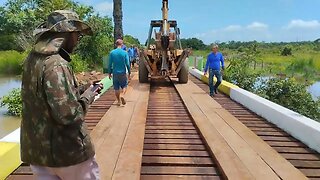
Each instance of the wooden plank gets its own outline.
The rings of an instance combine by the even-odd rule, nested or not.
[[[241,121],[243,124],[255,126],[264,125],[274,125],[268,122],[260,121],[262,122],[250,121]],[[235,116],[236,118],[236,115]]]
[[[225,122],[237,132],[252,148],[272,169],[272,170],[278,174],[281,179],[307,179],[304,175],[289,162],[285,159],[271,147],[265,142],[251,131],[244,125],[228,112],[227,110],[223,109],[215,109],[214,111],[221,117],[223,118]],[[281,137],[284,138],[286,137]]]
[[[246,123],[242,123],[244,124],[248,127],[264,128],[274,128],[275,126],[271,124],[256,124],[254,125]]]
[[[190,166],[194,165],[201,166],[213,166],[213,162],[212,162],[211,158],[207,157],[167,157],[149,156],[144,156],[142,160],[143,165],[144,164],[153,165],[186,165]]]
[[[11,175],[6,179],[9,180],[33,180],[36,178],[32,175]]]
[[[139,89],[139,98],[137,103],[136,103],[134,111],[131,118],[131,122],[129,126],[127,134],[122,148],[119,157],[112,179],[125,179],[140,180],[141,165],[142,161],[143,148],[145,129],[146,120],[150,85],[148,84],[140,84]]]
[[[315,160],[313,161],[319,160],[319,155],[313,154],[305,154],[289,153],[281,153],[282,156],[287,159],[292,160]]]
[[[171,130],[169,129],[174,130],[195,130],[195,127],[191,126],[147,126],[146,129],[149,130],[155,129],[159,130],[163,129],[161,130]]]
[[[320,178],[320,170],[318,169],[300,169],[303,173],[308,175],[308,177],[319,178]]]
[[[165,107],[161,106],[163,107],[158,106],[160,107],[155,106],[153,107],[148,107],[148,111],[152,111],[161,110],[165,111],[165,110],[169,111],[173,111],[178,110],[176,111],[185,110],[185,107],[184,106],[176,107],[172,106],[174,107],[168,106]]]
[[[275,172],[282,179],[308,179],[289,162],[280,155],[272,148],[243,124],[226,110],[222,108],[214,108],[216,103],[213,99],[208,99],[207,97],[199,95],[191,95],[194,101],[201,109],[206,115],[210,121],[214,124],[218,131],[222,134],[229,144],[237,154],[242,161],[257,178],[261,177],[278,178],[274,173]],[[192,86],[201,89],[194,84]],[[255,155],[257,152],[258,156]]]
[[[302,168],[318,168],[320,171],[320,161],[312,161],[304,160],[306,161],[296,160],[289,160],[295,167]]]
[[[153,113],[148,113],[148,117],[153,116],[168,116],[168,115],[178,118],[189,117],[188,114],[175,114],[164,112],[155,112]]]
[[[175,109],[169,109],[162,107],[164,108],[152,109],[148,108],[148,113],[153,113],[153,114],[161,112],[162,113],[177,113],[181,112],[183,113],[185,112],[185,108]]]
[[[147,150],[157,149],[160,150],[204,150],[206,149],[205,146],[201,145],[192,145],[176,144],[144,144],[144,149]]]
[[[98,124],[96,128],[91,132],[92,139],[94,143],[96,150],[96,156],[100,171],[100,175],[101,179],[111,179],[124,141],[129,124],[131,120],[132,114],[138,98],[139,91],[137,87],[139,85],[138,80],[136,75],[131,81],[130,85],[128,86],[128,90],[125,96],[127,103],[125,106],[112,106],[102,119]]]
[[[147,118],[149,118],[153,119],[154,117],[161,118],[176,119],[181,119],[185,118],[185,119],[189,118],[189,116],[184,114],[183,115],[173,114],[148,114]]]
[[[270,141],[266,141],[267,143],[268,144],[273,147],[305,147],[305,145],[299,142],[284,142]]]
[[[269,146],[245,126],[237,119],[227,111],[221,108],[213,108],[212,101],[205,101],[205,98],[203,97],[194,96],[194,100],[206,115],[210,117],[211,122],[216,125],[219,131],[224,137],[228,139],[230,146],[233,146],[233,149],[252,172],[259,176],[263,176],[264,172],[268,176],[272,175],[274,177],[274,170],[282,179],[304,179],[306,178],[300,171],[295,168],[287,161],[283,158],[273,149]],[[239,147],[244,147],[244,144],[247,144],[247,148],[244,150]],[[237,138],[236,135],[240,136],[241,139]],[[258,156],[253,155],[257,152]],[[264,160],[263,162],[260,158],[260,157]],[[268,163],[266,165],[264,161],[265,161]],[[241,144],[235,145],[240,142]],[[257,174],[261,173],[261,175]],[[272,169],[271,171],[270,166]]]
[[[144,166],[143,168],[142,166],[141,173],[143,175],[148,175],[146,174],[153,175],[151,174],[158,175],[217,175],[217,171],[214,168],[210,167],[190,167],[172,166]]]
[[[190,140],[182,139],[146,139],[143,141],[147,144],[197,144],[201,145],[202,143],[203,142],[199,139],[188,139]]]
[[[267,141],[272,141],[287,142],[292,142],[297,141],[297,140],[291,137],[285,137],[269,136],[259,136],[262,140]]]
[[[220,177],[218,176],[200,176],[192,175],[194,176],[186,175],[142,175],[141,178],[141,180],[220,180]]]
[[[148,121],[149,120],[148,122],[172,122],[178,121],[181,122],[179,121],[184,122],[190,122],[190,118],[186,116],[187,117],[171,118],[167,118],[163,119],[162,117],[153,116],[152,118],[148,117]],[[168,116],[170,116],[170,114],[176,113],[178,112],[171,112],[173,113],[168,113]],[[186,110],[183,111],[185,112],[179,112],[181,113],[185,113]]]
[[[19,175],[32,175],[33,174],[30,166],[29,165],[27,166],[22,166],[18,167],[15,171],[14,170],[12,174]]]
[[[185,134],[147,134],[146,133],[145,138],[152,139],[158,139],[156,138],[163,139],[200,139],[200,136],[197,134],[193,135]]]
[[[223,172],[225,177],[229,179],[255,179],[254,177],[243,164],[221,135],[209,121],[207,117],[203,113],[200,108],[196,105],[191,97],[190,89],[188,89],[191,82],[189,81],[186,85],[180,84],[175,84],[176,88],[188,109],[201,133],[210,149],[210,150],[218,161],[220,168]],[[215,107],[222,107],[216,104]]]
[[[195,130],[146,130],[145,133],[149,133],[150,134],[154,133],[161,134],[197,134],[197,131]]]
[[[314,151],[310,149],[303,148],[297,147],[272,147],[279,153],[299,153],[303,154],[310,153],[314,153]]]
[[[290,136],[288,134],[282,131],[281,133],[281,131],[273,132],[260,131],[256,131],[255,134],[257,134],[259,136],[275,136],[286,137]]]
[[[108,134],[109,130],[110,132],[110,127],[113,127],[111,126],[117,122],[113,122],[118,120],[116,117],[119,115],[112,115],[115,113],[110,114],[109,111],[115,111],[115,109],[123,108],[117,106],[115,101],[113,106],[111,106],[104,116],[101,119],[94,129],[90,134],[91,137],[94,142],[96,149],[103,143],[104,139],[101,135],[104,134]],[[128,87],[127,92],[129,95],[132,90],[133,89],[132,86],[137,86],[138,82],[137,80],[133,81],[132,81]],[[132,113],[130,112],[125,112],[128,113]]]
[[[250,128],[250,129],[255,132],[257,131],[270,132],[276,132],[280,130],[277,128],[268,127],[270,128],[267,127],[267,128],[260,127],[262,128],[257,127],[254,127]]]
[[[179,122],[175,121],[177,122],[148,122],[147,125],[150,126],[192,126],[194,125],[190,122],[184,123],[186,122]]]
[[[209,121],[214,127],[223,137],[244,165],[250,172],[255,178],[267,177],[270,179],[279,179],[277,175],[273,171],[260,157],[240,135],[231,127],[225,121],[225,119],[221,118],[217,113],[218,110],[223,110],[222,108],[216,109],[214,105],[214,100],[209,99],[205,96],[195,95],[191,95],[193,102],[198,106],[208,119]],[[254,133],[253,136],[257,137]],[[229,115],[234,117],[231,114]]]
[[[207,151],[199,151],[181,150],[173,150],[175,151],[169,150],[144,150],[143,153],[144,156],[168,156],[185,157],[210,157],[210,156]]]

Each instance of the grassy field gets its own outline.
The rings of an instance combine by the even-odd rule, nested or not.
[[[22,53],[15,51],[0,51],[0,74],[7,75],[17,75],[21,74],[22,70],[22,65],[23,61],[26,57],[27,54],[26,53]]]
[[[304,77],[308,77],[312,81],[320,81],[320,51],[308,44],[296,46],[291,46],[292,51],[292,55],[286,56],[281,56],[281,50],[285,46],[277,45],[270,47],[258,47],[258,52],[254,58],[256,61],[255,71],[259,71],[264,70],[262,75],[275,75],[279,74],[291,76],[293,72],[295,76],[300,79]],[[237,57],[241,53],[237,50],[232,50],[228,48],[220,48],[220,50],[226,58],[226,65],[228,65],[228,58]],[[202,56],[205,62],[207,56],[210,52],[209,48],[208,50],[201,50],[193,51],[192,56]],[[296,72],[289,71],[289,66],[293,66],[297,69],[294,69]],[[310,60],[313,62],[309,65]],[[299,65],[301,67],[299,70]]]

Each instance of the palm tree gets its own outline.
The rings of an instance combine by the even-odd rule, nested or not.
[[[113,10],[114,26],[114,44],[117,39],[123,39],[123,35],[122,20],[123,15],[122,14],[122,0],[113,0]]]

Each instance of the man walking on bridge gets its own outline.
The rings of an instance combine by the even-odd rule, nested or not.
[[[130,77],[130,65],[128,53],[121,48],[123,44],[123,40],[119,39],[117,41],[116,39],[116,44],[117,48],[111,51],[109,58],[109,66],[108,68],[110,72],[109,73],[109,78],[110,80],[113,76],[113,85],[118,103],[117,103],[120,107],[121,103],[125,106],[126,102],[123,96],[125,95],[128,82],[128,80]],[[120,94],[120,89],[121,87],[123,91],[121,95]]]
[[[71,53],[76,45],[81,35],[92,35],[91,27],[79,20],[78,16],[75,12],[66,10],[57,10],[50,14],[46,22],[34,31],[36,38],[36,42],[34,47],[24,62],[22,80],[22,96],[23,108],[21,126],[21,158],[23,162],[29,163],[36,179],[66,179],[70,180],[95,179],[99,179],[99,173],[98,166],[94,157],[95,153],[94,148],[84,122],[84,118],[89,106],[92,102],[100,87],[95,90],[91,88],[81,92],[75,77],[69,65],[71,59],[69,53]]]
[[[129,61],[131,64],[132,69],[134,66],[134,47],[132,44],[131,47],[128,49]]]
[[[212,46],[212,52],[208,55],[206,65],[204,71],[204,75],[206,75],[209,68],[209,80],[210,96],[214,96],[214,93],[217,94],[217,90],[219,85],[220,85],[222,81],[221,66],[224,71],[224,58],[221,52],[218,52],[218,44],[217,46],[216,44]],[[213,84],[213,77],[216,76],[217,80],[217,81],[214,86]]]

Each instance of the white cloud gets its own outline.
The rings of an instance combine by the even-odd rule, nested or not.
[[[235,41],[250,41],[257,40],[255,41],[276,42],[284,42],[307,41],[313,41],[320,37],[320,21],[314,20],[309,21],[297,20],[293,20],[285,25],[278,27],[269,27],[269,25],[259,22],[253,22],[247,25],[230,25],[219,29],[215,29],[205,32],[200,32],[194,36],[200,39],[207,44],[218,41],[225,42],[234,40]]]
[[[268,28],[268,25],[263,23],[258,22],[254,22],[250,24],[247,26],[247,29],[252,30],[263,30]]]
[[[230,25],[226,27],[209,31],[196,34],[196,38],[197,37],[201,39],[206,43],[208,44],[212,42],[219,41],[250,41],[254,40],[261,41],[270,41],[271,35],[269,31],[269,26],[266,24],[259,22],[253,22],[249,24],[244,26],[238,25]]]
[[[194,36],[198,38],[202,38],[201,39],[207,36],[209,33],[196,33]]]
[[[239,25],[229,25],[231,26],[227,26],[227,27],[223,29],[226,31],[238,31],[242,29],[243,28]]]
[[[104,15],[112,15],[113,11],[113,3],[111,2],[101,2],[103,3],[96,4],[94,7],[95,10],[99,12],[99,14]]]
[[[292,20],[288,25],[283,28],[288,29],[294,29],[298,28],[305,29],[315,29],[320,28],[320,22],[316,20],[306,21],[299,19],[295,20]]]

